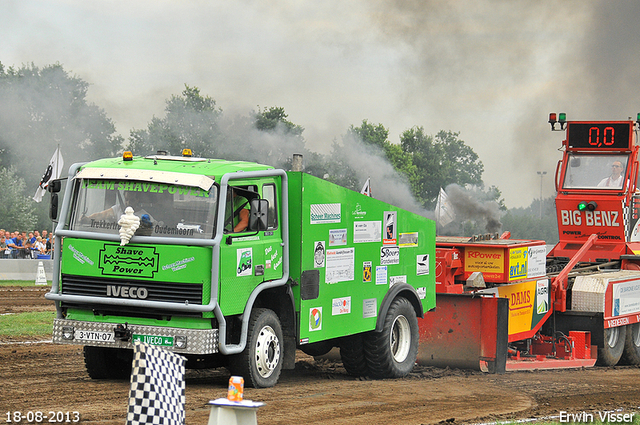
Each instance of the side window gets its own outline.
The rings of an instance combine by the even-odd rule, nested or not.
[[[225,210],[225,215],[224,232],[227,233],[234,232],[234,233],[247,231],[246,230],[248,223],[250,206],[249,205],[250,200],[259,196],[257,192],[257,186],[254,185],[242,186],[229,187],[227,193],[227,206]]]
[[[269,204],[268,217],[268,229],[276,229],[278,226],[278,220],[276,198],[275,184],[268,184],[263,186],[263,198],[268,200]]]

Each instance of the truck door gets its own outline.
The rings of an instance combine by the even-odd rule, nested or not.
[[[227,196],[227,206],[225,214],[225,233],[220,250],[220,278],[219,301],[223,314],[230,315],[242,313],[251,292],[263,281],[275,279],[282,277],[282,241],[281,232],[278,226],[279,217],[275,179],[272,181],[258,185],[236,186],[230,187]],[[238,228],[238,224],[244,215],[248,213],[251,199],[261,197],[269,201],[268,226],[267,231],[256,232]]]
[[[264,262],[264,281],[278,279],[283,276],[283,257],[282,234],[280,224],[280,209],[278,203],[277,185],[274,181],[266,183],[262,187],[262,197],[269,202],[268,217],[268,227],[267,231],[263,232]]]

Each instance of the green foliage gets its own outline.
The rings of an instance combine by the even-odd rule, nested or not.
[[[426,207],[433,208],[435,205],[435,201],[441,187],[445,187],[450,184],[456,184],[463,187],[468,186],[482,186],[482,175],[484,167],[477,154],[458,137],[459,133],[441,131],[434,137],[427,135],[422,127],[414,127],[402,133],[401,138],[401,146],[403,151],[411,156],[413,164],[416,168],[416,174],[412,181],[412,190],[417,199]]]
[[[115,126],[102,109],[93,104],[88,103],[86,99],[88,83],[75,76],[70,76],[59,63],[40,68],[32,64],[16,69],[12,67],[0,69],[0,162],[3,166],[14,165],[20,170],[33,170],[24,177],[28,186],[35,188],[55,149],[60,145],[66,164],[114,155],[121,149],[122,137],[115,133]],[[29,151],[25,153],[25,147],[32,147]]]
[[[72,76],[59,64],[51,65],[40,68],[32,64],[17,68],[0,65],[0,167],[14,166],[16,174],[25,180],[21,187],[24,196],[29,198],[24,207],[37,215],[34,222],[30,216],[21,220],[32,224],[23,230],[31,229],[35,224],[39,229],[52,227],[48,214],[47,201],[37,204],[31,199],[54,151],[60,145],[66,168],[72,163],[113,156],[120,150],[124,139],[115,132],[115,125],[102,109],[86,100],[89,84],[76,76]],[[4,217],[0,216],[0,222],[6,222]]]
[[[379,164],[389,163],[399,178],[397,184],[405,183],[410,189],[412,197],[424,208],[433,209],[440,188],[452,184],[462,186],[483,188],[481,176],[484,168],[476,153],[459,138],[457,133],[441,131],[434,136],[427,135],[423,127],[416,126],[402,133],[399,144],[391,143],[388,139],[389,131],[381,124],[373,124],[364,119],[359,127],[351,126],[342,139],[342,144],[334,142],[330,156],[329,179],[341,185],[357,190],[363,183],[363,156],[370,162],[376,163],[374,167],[368,166],[369,174],[380,174]],[[377,185],[385,184],[393,177],[387,173],[382,182],[378,180]],[[489,191],[498,190],[492,187]]]
[[[285,133],[288,134],[298,136],[302,136],[304,128],[291,122],[292,121],[287,120],[288,116],[285,112],[284,108],[280,107],[272,107],[259,110],[255,114],[255,127],[261,131],[276,131],[279,127],[283,128]]]
[[[305,157],[305,172],[314,176],[325,179],[329,178],[329,164],[325,156],[321,154],[314,152],[308,151]]]
[[[260,109],[249,116],[226,117],[213,98],[202,95],[197,87],[187,86],[180,96],[173,95],[167,102],[164,118],[154,117],[145,130],[131,130],[127,148],[136,154],[143,155],[162,150],[174,155],[179,155],[184,148],[190,148],[195,156],[235,160],[253,161],[287,169],[290,168],[293,153],[307,153],[304,147],[303,128],[288,120],[284,108],[276,107]]]
[[[353,156],[348,144],[340,144],[334,141],[332,145],[332,150],[329,156],[327,167],[327,180],[339,185],[355,191],[359,191],[363,183],[362,179],[358,175],[357,171],[354,166],[351,160]]]
[[[424,198],[419,190],[420,184],[420,174],[417,166],[413,163],[413,159],[411,154],[404,151],[401,146],[397,144],[387,143],[385,146],[385,153],[387,160],[391,163],[395,170],[407,180],[411,188],[413,194],[417,201],[424,205]]]
[[[6,229],[12,231],[32,230],[36,224],[36,217],[34,211],[34,201],[25,195],[26,188],[24,180],[18,176],[14,165],[7,168],[0,168],[0,199],[3,199],[0,203],[0,225]]]
[[[352,125],[342,137],[342,143],[334,142],[328,160],[329,181],[359,192],[366,178],[370,177],[376,182],[378,187],[387,182],[392,178],[401,179],[403,183],[409,185],[410,178],[415,175],[415,167],[411,162],[411,158],[404,153],[398,145],[391,144],[387,139],[389,131],[381,124],[375,125],[363,120],[360,126],[356,127]],[[389,163],[396,175],[392,176],[384,174],[384,169],[379,166],[384,163]]]
[[[301,154],[306,157],[311,156],[311,152],[306,149],[305,142],[303,135],[304,128],[289,121],[283,107],[268,107],[254,112],[252,126],[254,131],[248,134],[242,133],[245,138],[237,139],[235,143],[242,147],[243,159],[266,163],[284,169],[290,170],[292,159],[294,153]],[[315,155],[314,160],[318,160],[321,156]]]
[[[173,95],[166,101],[164,117],[152,117],[145,129],[131,129],[126,147],[137,155],[146,155],[163,149],[174,155],[189,147],[196,156],[259,162],[290,170],[292,154],[299,153],[305,156],[306,172],[358,191],[367,178],[371,176],[375,196],[414,211],[433,207],[440,188],[454,183],[467,188],[484,191],[481,177],[484,167],[475,152],[458,137],[460,133],[441,131],[431,137],[420,125],[407,130],[400,136],[400,144],[388,141],[389,130],[382,125],[363,120],[359,126],[350,126],[339,142],[334,140],[331,153],[327,156],[307,150],[303,136],[304,128],[290,121],[283,107],[276,106],[260,108],[244,116],[226,116],[213,98],[201,93],[198,87],[186,85],[180,95]],[[0,222],[20,228],[51,228],[46,202],[35,205],[31,198],[44,169],[56,147],[60,144],[66,167],[75,162],[115,156],[121,152],[125,140],[115,132],[115,126],[102,109],[86,100],[89,84],[76,76],[71,75],[59,64],[39,68],[32,64],[18,68],[6,67],[0,63],[0,167],[16,166],[13,173],[24,179],[23,185],[14,185],[14,198],[21,190],[23,198],[16,202],[3,202],[15,210],[0,217]],[[484,194],[494,194],[497,201],[501,202],[498,188],[489,188]],[[471,219],[466,225],[475,226],[479,223]],[[25,153],[24,146],[34,147]],[[397,202],[409,200],[405,206]]]
[[[362,140],[365,145],[375,146],[380,149],[384,150],[389,143],[388,138],[389,131],[382,124],[374,125],[370,123],[365,119],[359,127],[355,127],[351,125],[347,132],[347,136],[355,136]]]
[[[174,155],[180,155],[184,148],[190,148],[195,156],[210,157],[220,157],[218,148],[224,141],[219,128],[219,120],[223,111],[216,107],[216,102],[210,96],[201,96],[199,88],[186,85],[181,96],[173,95],[166,103],[165,110],[166,114],[164,118],[153,117],[146,130],[131,130],[127,149],[138,155],[147,155],[162,150]]]

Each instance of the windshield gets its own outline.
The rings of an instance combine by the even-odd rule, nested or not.
[[[624,183],[626,172],[628,157],[627,155],[607,155],[573,154],[569,153],[568,160],[563,187],[565,189],[621,189]]]
[[[140,219],[140,224],[135,235],[164,237],[195,238],[199,239],[212,238],[214,226],[217,201],[217,186],[212,186],[209,192],[196,187],[174,185],[137,181],[106,179],[85,179],[80,180],[72,211],[70,229],[75,230],[111,234],[119,234],[120,228],[118,221],[127,207],[131,207]]]

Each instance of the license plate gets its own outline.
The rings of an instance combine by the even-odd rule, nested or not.
[[[113,332],[102,332],[79,330],[74,330],[74,337],[76,340],[87,341],[112,342],[116,341],[115,340]]]
[[[151,345],[160,346],[165,346],[172,347],[174,342],[174,338],[167,336],[143,335],[138,335],[134,334],[132,337],[132,341],[137,341]]]

